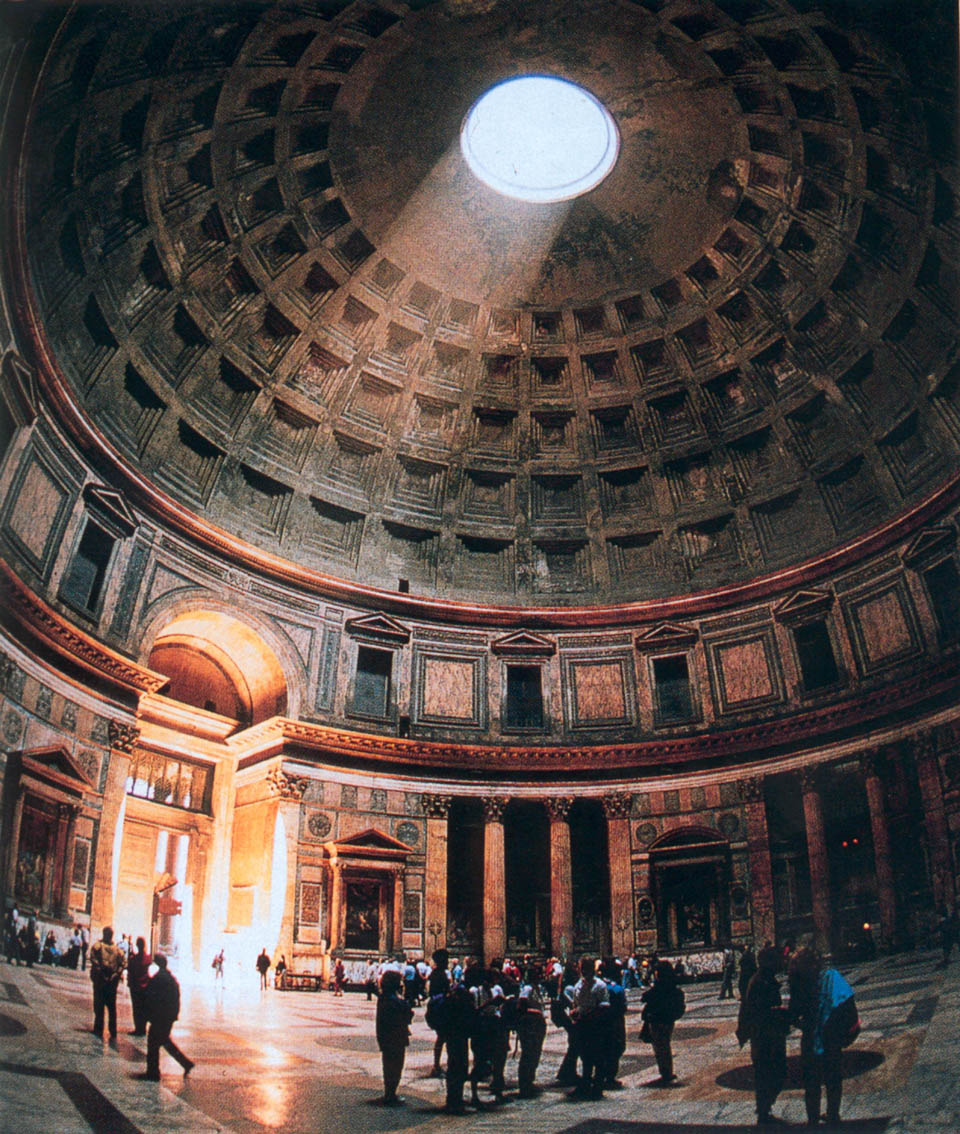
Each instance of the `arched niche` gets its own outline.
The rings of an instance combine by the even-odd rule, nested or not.
[[[199,610],[180,614],[157,632],[149,655],[148,664],[171,679],[166,694],[176,700],[238,720],[243,725],[254,724],[287,711],[287,684],[283,669],[276,655],[257,632],[245,623],[223,612],[211,610]]]

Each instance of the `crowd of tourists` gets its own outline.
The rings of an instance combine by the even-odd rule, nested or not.
[[[382,1058],[385,1105],[399,1105],[398,1091],[415,1007],[425,1003],[425,1022],[435,1033],[432,1074],[446,1079],[445,1112],[456,1115],[504,1101],[505,1069],[513,1035],[519,1052],[517,1072],[519,1097],[534,1098],[539,1092],[536,1081],[548,1020],[566,1032],[566,1050],[554,1082],[570,1088],[571,1099],[601,1099],[606,1091],[623,1089],[618,1070],[627,1045],[626,967],[613,958],[582,957],[578,965],[551,960],[545,965],[525,957],[523,965],[498,959],[485,966],[475,958],[455,959],[442,949],[433,954],[433,966],[403,959],[368,962],[366,986],[368,998],[377,991],[376,1035]],[[778,1123],[771,1110],[786,1080],[786,1039],[792,1027],[800,1031],[800,1057],[808,1125],[820,1122],[821,1094],[825,1087],[827,1121],[838,1122],[842,1092],[841,1052],[859,1033],[860,1025],[852,988],[838,971],[825,965],[816,949],[790,944],[784,949],[767,944],[756,957],[751,949],[741,950],[738,982],[741,998],[736,1034],[741,1046],[749,1043],[754,1072],[758,1125]],[[637,971],[642,1003],[640,1041],[651,1044],[659,1075],[645,1086],[669,1088],[680,1084],[674,1069],[672,1044],[675,1023],[685,1012],[685,996],[674,962],[653,958]],[[721,981],[721,999],[737,968],[733,952],[727,954]],[[777,973],[787,970],[790,1001],[784,1005]],[[491,1097],[481,1099],[481,1086]]]
[[[4,926],[4,950],[8,963],[31,967],[35,964],[47,964],[85,970],[90,942],[89,930],[84,926],[76,925],[73,929],[59,934],[50,928],[41,940],[36,914],[27,912],[22,914],[15,905],[7,913]]]

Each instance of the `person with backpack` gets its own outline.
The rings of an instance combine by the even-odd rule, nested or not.
[[[791,1021],[801,1028],[801,1065],[808,1125],[816,1125],[820,1118],[821,1088],[826,1087],[826,1121],[839,1124],[842,1095],[842,1049],[854,1040],[860,1028],[853,990],[844,977],[835,969],[823,967],[822,958],[816,949],[805,946],[792,955],[788,971],[790,991],[789,1013]]]
[[[778,1121],[771,1116],[770,1111],[783,1086],[786,1076],[786,1038],[789,1028],[789,1018],[783,1006],[776,974],[780,964],[780,953],[776,948],[769,946],[759,951],[757,971],[751,978],[742,997],[736,1033],[741,1048],[748,1040],[754,1071],[754,1084],[758,1125],[768,1125]]]
[[[446,1097],[445,1112],[451,1114],[465,1114],[463,1091],[469,1069],[469,1043],[475,1033],[477,1012],[471,991],[456,981],[446,995],[442,1005],[437,1011],[439,1019],[438,1026],[444,1033],[447,1049]]]
[[[526,983],[521,984],[513,1018],[513,1027],[517,1034],[520,1050],[518,1066],[519,1098],[533,1098],[538,1093],[535,1082],[546,1031],[546,1023],[540,989],[542,971],[538,965],[531,964],[527,966]]]
[[[654,984],[642,994],[643,1009],[642,1013],[643,1027],[640,1037],[652,1045],[660,1076],[651,1086],[670,1087],[678,1080],[673,1069],[672,1036],[675,1023],[685,1012],[685,1000],[683,990],[679,987],[674,966],[668,961],[658,961],[654,971]]]
[[[567,1050],[557,1072],[555,1081],[562,1086],[576,1086],[579,1080],[577,1070],[579,1051],[577,1040],[577,1032],[570,1014],[572,1003],[573,990],[579,978],[576,966],[569,961],[564,968],[558,984],[558,993],[551,1003],[551,1020],[554,1026],[565,1029],[567,1036]]]
[[[626,1048],[626,1027],[627,999],[623,984],[620,964],[616,959],[607,957],[602,960],[602,975],[608,989],[610,998],[610,1010],[607,1025],[607,1048],[603,1081],[604,1089],[618,1090],[623,1088],[623,1084],[618,1077],[620,1061]]]

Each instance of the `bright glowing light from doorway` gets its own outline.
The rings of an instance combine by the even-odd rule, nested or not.
[[[598,185],[612,170],[619,152],[619,134],[611,114],[592,94],[575,84],[556,77],[533,75],[507,80],[490,89],[472,106],[461,127],[461,148],[468,166],[481,181],[505,196],[537,203],[556,202],[579,196]]]

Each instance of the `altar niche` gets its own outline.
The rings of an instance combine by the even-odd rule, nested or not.
[[[729,844],[719,832],[704,828],[687,828],[669,834],[651,847],[651,871],[657,915],[659,945],[661,949],[688,949],[717,947],[730,939],[729,883],[730,875]]]
[[[393,837],[373,827],[352,836],[323,844],[327,874],[327,899],[329,952],[358,957],[377,953],[383,955],[399,951],[402,941],[402,910],[406,861],[412,848]]]
[[[513,800],[504,812],[507,948],[509,954],[523,953],[544,954],[550,949],[556,950],[556,945],[550,942],[550,873],[549,822],[545,807],[541,802]]]

